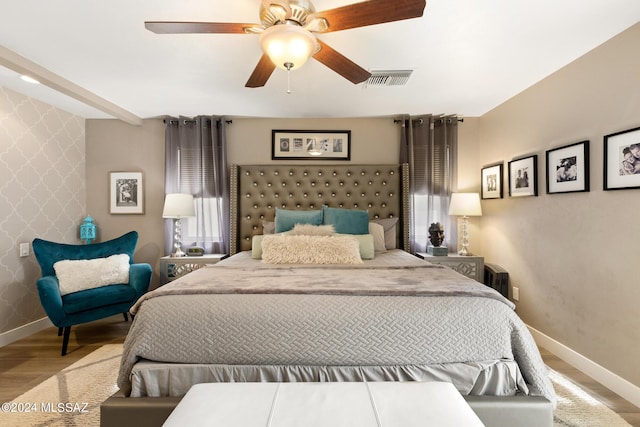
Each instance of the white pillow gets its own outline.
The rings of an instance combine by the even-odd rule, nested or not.
[[[263,230],[263,235],[272,234],[276,233],[275,232],[275,222],[271,221],[267,221],[263,220],[262,222]]]
[[[60,294],[63,295],[84,290],[96,288],[109,285],[121,284],[125,284],[129,282],[129,255],[125,254],[120,254],[104,258],[99,258],[87,260],[64,260],[56,262],[53,266],[59,282]]]
[[[384,227],[385,237],[385,247],[387,250],[392,249],[396,249],[397,245],[397,234],[396,225],[399,219],[393,216],[392,218],[381,219],[377,219],[370,221],[381,225]]]
[[[385,236],[384,227],[377,223],[369,222],[369,234],[373,235],[374,243],[374,248],[375,252],[386,252],[385,241]]]

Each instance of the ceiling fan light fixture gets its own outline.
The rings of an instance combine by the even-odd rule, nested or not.
[[[299,68],[320,48],[314,35],[310,32],[299,26],[294,24],[281,24],[267,28],[260,36],[260,44],[264,53],[268,55],[272,62],[278,67],[285,70]]]

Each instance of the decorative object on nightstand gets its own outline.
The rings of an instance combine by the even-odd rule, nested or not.
[[[444,238],[444,227],[438,222],[436,223],[432,223],[429,228],[429,240],[431,244],[427,246],[427,253],[431,255],[438,256],[448,256],[448,248],[442,245]]]
[[[186,255],[189,256],[203,256],[204,254],[204,248],[197,246],[192,246],[187,248],[187,252]]]
[[[194,217],[196,216],[193,196],[191,194],[179,193],[170,193],[166,195],[163,212],[163,218],[169,218],[174,220],[174,246],[175,250],[171,257],[184,257],[186,254],[182,251],[181,230],[181,219],[187,217]]]
[[[462,216],[462,247],[458,254],[462,256],[467,256],[471,255],[467,248],[469,244],[468,235],[468,216],[481,216],[482,214],[479,193],[452,193],[449,210],[449,215],[456,216]]]
[[[86,244],[90,244],[92,240],[96,239],[97,230],[92,218],[93,217],[87,216],[84,220],[82,225],[80,227],[80,239],[85,241]]]

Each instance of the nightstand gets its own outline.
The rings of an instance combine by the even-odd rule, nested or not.
[[[226,254],[208,254],[201,256],[195,256],[173,257],[167,256],[160,258],[160,284],[163,285],[180,277],[188,273],[196,270],[208,264],[214,264],[220,261]]]
[[[455,271],[475,280],[481,283],[484,283],[484,258],[480,256],[461,256],[452,252],[447,256],[433,256],[427,253],[419,252],[416,255],[432,263],[448,266]]]

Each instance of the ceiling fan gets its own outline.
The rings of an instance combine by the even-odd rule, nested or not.
[[[317,38],[313,33],[324,33],[420,17],[424,11],[426,0],[369,0],[319,12],[315,11],[313,4],[308,0],[262,0],[260,7],[260,24],[252,23],[238,23],[146,21],[145,28],[158,34],[199,33],[260,34],[260,43],[264,53],[247,82],[245,86],[252,88],[264,86],[277,66],[288,71],[299,68],[311,56],[356,85],[370,78],[370,73]]]

